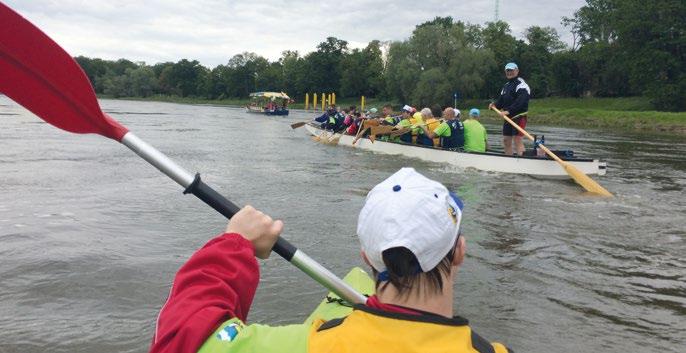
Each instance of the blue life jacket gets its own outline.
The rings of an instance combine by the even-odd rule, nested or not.
[[[448,137],[441,137],[441,147],[448,149],[456,149],[464,147],[464,127],[461,121],[454,119],[446,122],[451,130],[451,135]]]
[[[325,113],[318,117],[314,119],[317,122],[324,123],[328,121],[328,114],[326,111]]]
[[[433,147],[433,139],[428,137],[427,135],[422,133],[417,136],[417,144],[422,145]]]
[[[410,132],[408,132],[400,136],[400,141],[407,143],[412,143],[412,133]]]

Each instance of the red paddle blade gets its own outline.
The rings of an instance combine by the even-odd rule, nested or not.
[[[101,111],[92,87],[85,73],[69,54],[39,29],[4,4],[0,2],[0,92],[6,95],[47,122],[61,129],[76,133],[96,133],[120,141],[129,130]]]

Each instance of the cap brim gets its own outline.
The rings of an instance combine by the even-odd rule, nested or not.
[[[455,193],[451,192],[449,192],[450,197],[451,197],[461,211],[462,211],[464,207],[464,203],[463,202]]]

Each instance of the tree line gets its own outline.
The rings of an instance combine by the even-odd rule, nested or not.
[[[562,43],[556,30],[550,27],[532,26],[526,29],[521,39],[516,38],[506,22],[500,21],[477,25],[456,21],[451,17],[439,17],[416,26],[410,37],[402,41],[387,42],[371,41],[364,49],[350,49],[346,40],[330,37],[320,43],[315,51],[303,55],[297,51],[284,51],[279,59],[273,62],[257,54],[246,52],[234,56],[225,64],[210,68],[204,67],[196,60],[183,60],[149,65],[124,59],[111,61],[80,56],[76,59],[93,83],[96,93],[117,97],[144,97],[159,95],[213,99],[244,98],[253,91],[283,91],[294,97],[301,97],[308,92],[335,92],[338,97],[375,97],[418,105],[451,104],[455,92],[462,99],[488,99],[497,96],[504,81],[503,65],[511,60],[518,63],[521,75],[528,81],[534,98],[553,96],[573,97],[590,96],[604,97],[649,96],[656,110],[686,110],[686,20],[686,3],[682,0],[656,0],[649,2],[634,0],[587,0],[587,4],[568,17],[562,17],[562,24],[571,31],[573,38],[572,46]]]

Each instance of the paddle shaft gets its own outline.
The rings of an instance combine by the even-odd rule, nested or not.
[[[525,136],[532,141],[535,141],[534,137],[525,130],[515,122],[504,114],[497,108],[493,107],[492,109],[497,113],[510,124],[514,127],[521,133]],[[545,146],[539,142],[538,146],[543,149],[546,154],[559,163],[566,163],[561,159],[555,154],[551,151]]]
[[[201,180],[199,174],[193,175],[185,170],[159,151],[130,132],[129,132],[120,140],[123,144],[184,188],[184,194],[191,193],[229,219],[238,212],[240,208],[217,192]],[[283,238],[279,237],[272,250],[278,254],[322,285],[350,303],[357,304],[366,302],[366,298],[327,269],[321,265]]]

